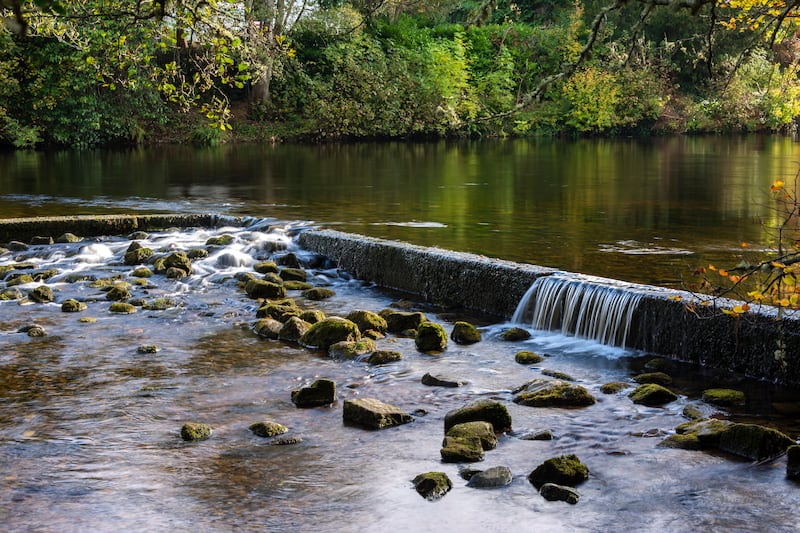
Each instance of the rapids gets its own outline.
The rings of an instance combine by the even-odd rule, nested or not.
[[[209,249],[209,256],[193,261],[194,275],[175,281],[157,275],[132,288],[133,298],[174,300],[177,304],[165,310],[114,316],[104,295],[88,280],[115,277],[130,281],[133,268],[121,262],[130,240],[120,237],[103,237],[76,243],[34,247],[0,256],[0,264],[34,263],[34,271],[59,270],[46,283],[56,292],[55,304],[0,302],[0,517],[5,531],[164,531],[488,531],[750,531],[795,531],[799,525],[800,487],[785,479],[785,459],[757,465],[717,454],[658,448],[658,442],[684,420],[681,410],[693,403],[709,414],[715,410],[698,400],[703,388],[734,385],[748,393],[748,406],[721,416],[776,426],[795,438],[800,432],[797,392],[673,362],[668,364],[681,398],[661,409],[634,405],[625,394],[603,395],[598,388],[608,381],[626,380],[643,369],[649,355],[558,332],[532,329],[532,339],[516,344],[499,340],[500,331],[514,324],[455,310],[411,303],[449,331],[456,320],[467,319],[480,326],[485,340],[472,346],[451,345],[437,357],[416,352],[413,340],[390,335],[378,342],[379,347],[403,352],[404,360],[375,368],[358,361],[338,361],[296,345],[259,338],[251,330],[258,304],[240,290],[235,274],[252,271],[254,262],[292,251],[304,261],[315,259],[296,245],[293,237],[311,224],[262,219],[241,227],[154,232],[139,242],[156,250]],[[508,465],[515,475],[511,485],[501,489],[471,489],[459,476],[459,466],[439,461],[446,412],[478,398],[499,398],[512,413],[514,430],[474,468]],[[335,315],[355,309],[382,310],[408,295],[392,294],[316,260],[310,281],[335,289],[335,297],[321,302],[299,302]],[[522,407],[511,402],[511,390],[540,374],[544,368],[568,373],[598,398],[598,404],[578,410]],[[582,500],[575,506],[543,500],[525,478],[543,459],[573,452],[590,468],[590,479],[578,487]],[[377,398],[417,414],[412,424],[375,432],[343,425],[341,402],[354,397]],[[290,391],[323,376],[337,381],[338,402],[327,408],[298,409],[290,402]],[[438,502],[427,502],[413,490],[410,479],[427,471],[445,471],[453,481],[454,489]],[[266,419],[279,421],[304,442],[289,446],[273,446],[247,429],[250,424]],[[186,420],[211,423],[215,432],[207,442],[184,443],[178,432]],[[424,372],[469,382],[457,389],[425,387],[419,381]],[[514,353],[524,349],[547,354],[544,364],[528,367],[514,363]],[[69,297],[86,302],[89,309],[79,314],[61,312],[59,303]],[[519,438],[543,427],[553,430],[555,441],[533,441]],[[36,339],[18,331],[35,322],[49,333]],[[228,246],[204,246],[207,239],[225,234],[235,237]],[[138,353],[141,345],[158,345],[157,353]],[[80,317],[95,317],[95,323],[79,322]],[[19,286],[24,292],[41,283]]]

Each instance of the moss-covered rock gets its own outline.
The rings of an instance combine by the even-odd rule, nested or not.
[[[16,300],[21,299],[24,297],[23,293],[19,289],[15,287],[11,287],[0,291],[0,301]]]
[[[452,483],[446,473],[440,472],[428,472],[419,475],[414,478],[412,482],[416,491],[424,498],[431,501],[438,500],[452,489]]]
[[[278,274],[269,272],[263,275],[262,280],[279,285],[281,285],[288,289],[284,281]],[[250,279],[258,279],[257,277],[249,278]]]
[[[25,326],[18,331],[23,332],[30,337],[43,337],[47,336],[47,332],[42,326],[35,324],[29,326]]]
[[[713,389],[708,389],[703,391],[702,396],[703,401],[710,404],[723,407],[742,406],[746,404],[746,398],[744,392],[738,390],[721,388],[715,388]]]
[[[278,339],[281,330],[284,324],[272,318],[265,318],[259,320],[254,324],[253,329],[258,336],[271,339]]]
[[[558,380],[565,381],[576,381],[572,376],[568,374],[563,372],[550,369],[543,369],[540,374],[550,377],[552,377]]]
[[[636,383],[643,384],[653,383],[664,386],[670,385],[672,382],[672,378],[668,374],[661,372],[650,372],[637,375],[633,379]]]
[[[479,438],[474,436],[468,437],[455,437],[445,436],[440,453],[442,461],[446,463],[476,462],[484,460],[484,451]]]
[[[543,361],[544,357],[537,353],[523,350],[516,353],[515,356],[515,361],[520,364],[526,365],[530,365],[537,364]]]
[[[193,261],[206,258],[210,255],[207,249],[201,248],[193,248],[189,250],[188,249],[187,254],[188,258]]]
[[[620,392],[630,386],[628,383],[617,381],[604,384],[600,387],[600,391],[604,394],[615,394]]]
[[[382,429],[412,422],[414,420],[412,416],[399,408],[376,399],[366,398],[359,398],[345,400],[343,408],[343,422],[353,424],[369,429]]]
[[[682,411],[682,415],[686,418],[690,420],[699,420],[704,418],[704,413],[696,406],[691,404],[687,404]]]
[[[320,322],[326,318],[326,316],[324,312],[320,310],[305,310],[299,315],[301,319],[311,324],[316,324],[314,323]]]
[[[83,311],[87,309],[87,305],[74,299],[68,299],[62,302],[61,308],[62,312],[72,313],[77,312]]]
[[[143,301],[142,307],[144,310],[155,311],[163,311],[172,308],[176,307],[179,305],[177,301],[173,299],[164,297],[162,297],[149,300]],[[133,303],[132,301],[129,303]]]
[[[277,264],[273,261],[263,261],[255,264],[253,268],[255,272],[260,274],[275,273],[277,274],[279,272],[279,268]]]
[[[362,338],[357,341],[342,341],[331,345],[328,350],[328,354],[332,359],[343,360],[353,360],[360,356],[375,352],[376,347],[375,342],[369,338]]]
[[[6,275],[6,287],[12,287],[25,284],[32,283],[35,281],[32,275],[28,273],[17,272]]]
[[[141,278],[149,278],[153,276],[153,271],[149,268],[144,266],[140,266],[135,269],[131,272],[131,276]]]
[[[92,317],[82,317],[78,319],[78,322],[83,323],[92,324],[96,322],[96,318]]]
[[[289,318],[299,316],[302,312],[300,308],[296,305],[294,301],[290,299],[286,299],[275,302],[268,302],[257,310],[256,317],[259,318],[272,318],[281,322],[286,322]]]
[[[301,268],[301,264],[298,257],[294,253],[290,252],[281,256],[276,259],[276,263],[281,266],[300,269]]]
[[[303,291],[312,289],[313,285],[304,281],[300,281],[288,280],[283,283],[284,287],[288,290],[297,291]]]
[[[225,234],[221,235],[208,238],[205,243],[206,246],[228,246],[234,242],[235,240],[234,236],[229,234]]]
[[[674,434],[667,437],[658,444],[659,447],[692,450],[703,450],[705,447],[699,439],[697,435],[692,433],[687,434]]]
[[[713,419],[703,419],[691,421],[678,425],[675,429],[677,435],[690,435],[696,438],[703,449],[714,449],[718,447],[722,435],[733,423],[728,420]]]
[[[245,284],[245,291],[248,297],[252,299],[278,299],[286,297],[286,290],[283,285],[261,280],[256,280],[250,279]]]
[[[164,259],[164,267],[168,270],[173,268],[182,271],[185,276],[190,276],[193,272],[191,261],[186,252],[173,252]]]
[[[481,341],[481,333],[473,324],[463,321],[457,321],[454,325],[450,338],[456,343],[462,345],[470,345]]]
[[[573,488],[568,486],[551,483],[544,483],[539,490],[540,495],[548,501],[562,501],[574,505],[578,503],[580,496],[578,492]]]
[[[285,322],[278,333],[278,338],[290,342],[298,342],[306,333],[312,325],[295,316],[290,316]]]
[[[425,352],[440,352],[445,350],[447,346],[447,334],[444,328],[439,324],[427,321],[420,324],[417,329],[417,333],[415,337],[415,344],[418,351]]]
[[[188,422],[183,425],[180,432],[182,439],[186,441],[196,441],[208,439],[212,433],[212,429],[210,425],[204,423]]]
[[[137,312],[137,308],[133,305],[129,303],[121,302],[113,302],[109,308],[109,312],[113,313],[122,314],[131,314]]]
[[[355,323],[363,334],[368,331],[375,331],[380,333],[384,333],[387,331],[388,327],[386,320],[376,313],[366,310],[353,310],[345,317]]]
[[[470,476],[467,486],[473,488],[492,488],[503,487],[511,484],[513,477],[511,470],[505,466],[492,467],[486,470],[477,472]]]
[[[560,380],[551,380],[538,378],[528,382],[514,391],[514,403],[527,406],[538,407],[584,407],[594,404],[596,400],[584,387]]]
[[[718,448],[722,451],[752,460],[759,461],[775,458],[785,453],[789,447],[796,444],[794,440],[778,430],[754,424],[732,424],[721,435]]]
[[[677,400],[677,396],[673,392],[658,384],[651,383],[639,386],[627,396],[635,403],[647,406],[660,406],[673,401]]]
[[[279,272],[279,276],[285,281],[298,281],[305,282],[307,279],[307,274],[305,270],[298,268],[284,267]]]
[[[391,350],[375,350],[366,360],[366,362],[371,365],[379,365],[386,364],[402,360],[404,356],[399,352]]]
[[[83,238],[69,232],[67,232],[62,234],[54,240],[57,243],[73,243],[82,242]]]
[[[55,298],[53,290],[49,287],[45,285],[41,285],[28,292],[28,298],[35,302],[42,303],[53,302]]]
[[[500,335],[500,338],[505,341],[513,342],[526,340],[531,338],[531,333],[523,328],[516,327],[512,327],[503,331]]]
[[[123,257],[123,263],[130,266],[142,264],[147,261],[150,257],[154,255],[154,251],[151,249],[143,246],[134,240],[128,248]]]
[[[587,480],[589,475],[589,470],[574,453],[551,458],[546,460],[529,474],[528,479],[535,488],[540,489],[545,483],[551,483],[573,487]]]
[[[249,426],[249,430],[257,436],[267,438],[283,434],[288,432],[288,427],[273,421],[262,421],[254,423]]]
[[[46,281],[58,274],[58,269],[44,269],[36,271],[31,274],[34,280],[39,282]]]
[[[339,317],[329,317],[322,321],[312,325],[306,333],[300,338],[300,344],[306,347],[314,349],[318,349],[327,351],[330,346],[338,342],[347,341],[355,341],[361,338],[360,332],[356,324],[346,319]]]
[[[110,287],[108,291],[106,291],[106,299],[112,301],[122,301],[131,298],[131,294],[126,284],[121,284]]]
[[[491,450],[497,447],[498,440],[491,423],[484,421],[473,421],[454,425],[446,432],[446,436],[458,438],[464,438],[475,437],[479,438],[481,445],[484,450]]]
[[[408,312],[398,311],[391,309],[384,309],[378,313],[387,322],[387,331],[393,333],[397,333],[408,330],[416,330],[422,322],[428,321],[425,314],[420,312]]]
[[[144,344],[146,345],[141,345],[137,347],[137,353],[142,354],[154,354],[161,350],[159,348],[156,344]]]
[[[332,380],[323,378],[315,381],[308,387],[297,389],[291,391],[291,400],[296,406],[301,408],[314,407],[329,405],[336,401],[336,383]]]
[[[496,434],[511,431],[512,427],[512,418],[506,406],[495,400],[485,399],[481,399],[459,408],[450,411],[445,415],[444,424],[445,433],[453,426],[462,423],[474,421],[485,421],[491,423]]]
[[[313,301],[318,301],[330,298],[336,295],[334,290],[328,288],[322,287],[313,287],[315,288],[308,289],[302,292],[302,295],[306,298]]]

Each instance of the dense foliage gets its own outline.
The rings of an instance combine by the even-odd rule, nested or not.
[[[0,32],[0,143],[20,148],[44,145],[82,146],[172,140],[212,143],[227,139],[303,138],[316,140],[356,138],[648,133],[707,131],[792,130],[800,113],[800,40],[794,23],[797,0],[586,0],[573,3],[553,0],[437,0],[319,0],[152,0],[0,0],[5,26]]]

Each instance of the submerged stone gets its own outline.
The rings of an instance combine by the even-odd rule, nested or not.
[[[427,500],[433,501],[439,499],[452,489],[452,483],[446,473],[442,472],[428,472],[419,475],[414,478],[412,482],[416,491]]]
[[[462,321],[459,321],[455,323],[452,331],[450,337],[455,343],[462,345],[470,345],[481,341],[481,334],[475,326],[470,323]]]
[[[208,439],[212,433],[212,429],[210,425],[204,423],[188,422],[183,425],[180,432],[183,440],[188,441],[196,441]]]
[[[308,387],[297,389],[291,391],[291,400],[296,406],[301,408],[318,407],[332,404],[336,399],[336,385],[334,381],[329,379],[318,379]]]
[[[490,422],[494,429],[495,433],[500,433],[511,431],[512,427],[512,418],[505,405],[497,401],[488,399],[481,399],[459,408],[450,411],[445,415],[444,424],[445,431],[449,430],[454,425],[466,422],[477,421],[483,421]]]
[[[593,404],[597,401],[584,387],[561,380],[551,380],[538,378],[528,382],[514,391],[515,396],[513,399],[514,403],[527,406],[538,407],[585,407]]]
[[[361,338],[359,330],[356,324],[346,319],[339,317],[329,317],[322,321],[312,325],[308,330],[300,339],[300,344],[308,348],[324,350],[327,351],[331,345],[343,341],[355,341]]]
[[[560,485],[565,485],[573,487],[580,483],[587,480],[589,475],[589,470],[574,453],[551,458],[546,460],[529,474],[528,479],[535,488],[540,489],[545,483],[552,483]]]
[[[658,384],[651,383],[638,386],[635,390],[631,392],[628,396],[634,403],[652,407],[663,405],[677,400],[677,396],[673,392]]]
[[[343,421],[369,429],[382,429],[412,422],[415,419],[408,413],[395,406],[388,404],[376,399],[363,398],[345,400],[343,408]]]
[[[746,404],[746,398],[744,392],[732,389],[717,388],[715,389],[708,389],[703,391],[702,396],[703,401],[710,404],[723,407],[742,406]]]

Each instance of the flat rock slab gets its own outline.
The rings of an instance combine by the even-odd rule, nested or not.
[[[414,420],[412,416],[399,408],[376,399],[363,398],[344,400],[343,413],[343,418],[344,422],[353,424],[370,429],[382,429],[408,423]]]

